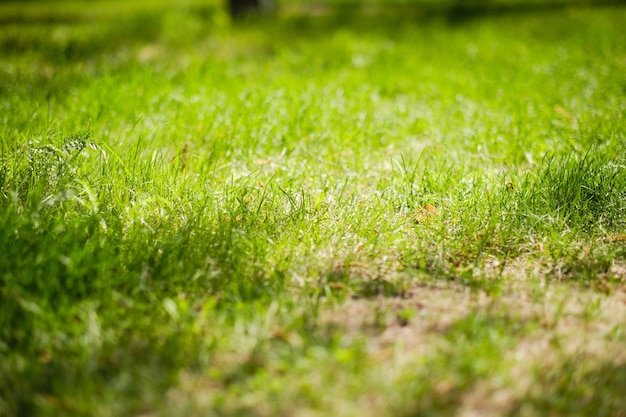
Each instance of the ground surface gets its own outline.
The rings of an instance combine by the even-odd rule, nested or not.
[[[496,7],[490,2],[475,10],[409,4],[353,6],[287,4],[275,18],[230,23],[222,8],[207,2],[3,2],[0,11],[0,416],[237,416],[427,416],[626,416],[626,53],[626,8],[618,6]]]

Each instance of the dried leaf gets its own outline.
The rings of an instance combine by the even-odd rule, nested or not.
[[[416,223],[423,223],[431,217],[437,213],[436,207],[429,204],[420,207],[413,212],[410,216]]]
[[[606,237],[602,240],[606,243],[622,242],[626,242],[626,235],[617,235],[613,236]]]

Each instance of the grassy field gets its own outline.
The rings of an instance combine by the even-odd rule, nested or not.
[[[287,3],[276,17],[232,23],[219,4],[208,2],[34,2],[0,3],[0,416],[626,416],[626,8],[572,6],[461,14],[409,4],[352,8]]]

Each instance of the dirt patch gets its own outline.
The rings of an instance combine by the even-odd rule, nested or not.
[[[626,325],[626,292],[621,290],[605,293],[596,291],[592,288],[531,278],[533,272],[512,275],[515,269],[506,269],[509,278],[496,297],[481,290],[472,290],[465,286],[451,282],[422,283],[408,290],[405,297],[390,298],[352,299],[322,314],[322,321],[342,329],[348,338],[364,339],[373,362],[385,370],[389,381],[393,381],[393,375],[400,375],[407,364],[419,363],[419,359],[435,355],[446,343],[445,335],[455,323],[473,314],[480,313],[509,317],[512,324],[524,322],[529,330],[518,338],[512,348],[507,348],[504,359],[510,366],[507,374],[479,381],[461,396],[458,416],[493,416],[506,414],[516,403],[517,399],[524,397],[531,389],[542,369],[558,369],[563,362],[580,360],[586,363],[611,361],[617,364],[626,364],[624,333]],[[613,275],[621,275],[623,266],[617,265],[610,270]]]

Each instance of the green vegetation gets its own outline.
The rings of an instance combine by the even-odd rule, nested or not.
[[[220,4],[191,1],[134,2],[34,2],[0,3],[0,416],[154,416],[397,415],[624,416],[626,408],[626,104],[626,8],[618,5],[491,9],[460,15],[453,10],[408,3],[354,8],[287,3],[276,17],[231,23]]]

